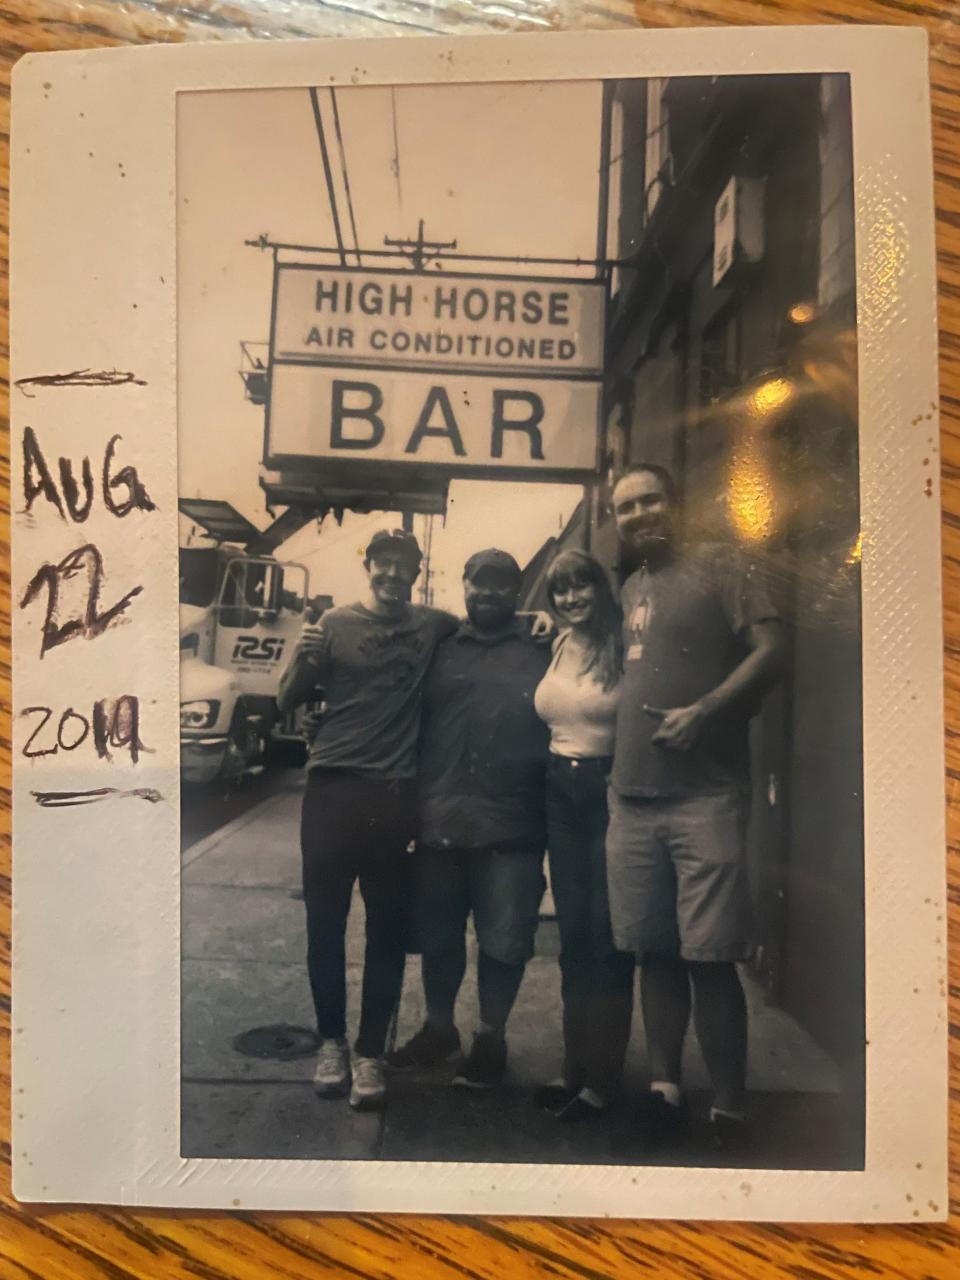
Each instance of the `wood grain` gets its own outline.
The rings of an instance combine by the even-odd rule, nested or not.
[[[136,1277],[233,1278],[341,1276],[443,1278],[553,1275],[590,1278],[624,1276],[833,1278],[862,1273],[877,1277],[948,1277],[960,1272],[960,1218],[940,1227],[797,1227],[494,1219],[301,1215],[191,1215],[154,1211],[39,1209],[17,1205],[10,1193],[8,1142],[0,1144],[0,1276],[72,1280]],[[830,3],[760,3],[749,0],[642,2],[595,0],[565,14],[565,26],[673,26],[853,21],[926,26],[931,38],[939,260],[949,837],[950,924],[955,929],[960,915],[960,386],[960,4],[898,0],[834,0]],[[532,26],[498,5],[496,15],[466,4],[441,14],[426,0],[398,0],[392,20],[350,4],[298,6],[298,28],[263,4],[129,0],[125,3],[22,0],[20,4],[0,3],[0,136],[4,188],[0,192],[0,300],[7,315],[8,140],[10,67],[25,52],[140,42],[255,35],[365,34],[454,28],[466,31]],[[5,840],[0,872],[0,1135],[10,1134],[9,936],[10,914],[9,840]],[[953,954],[950,973],[953,1140],[951,1155],[953,1207],[960,1207],[960,959]],[[9,637],[9,459],[6,434],[0,472],[4,503],[0,614],[3,637]],[[9,835],[9,713],[2,738],[3,832]],[[7,639],[0,658],[0,698],[10,707]],[[4,340],[0,353],[5,398],[7,394],[8,346]],[[559,7],[534,11],[559,25],[564,17]]]

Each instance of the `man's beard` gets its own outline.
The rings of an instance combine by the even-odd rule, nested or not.
[[[479,606],[474,604],[466,610],[470,621],[479,631],[494,631],[506,626],[512,619],[514,611],[506,606],[488,604]]]
[[[622,579],[648,562],[660,559],[667,555],[672,545],[672,539],[666,530],[651,530],[640,539],[629,538],[629,540],[621,538],[619,542],[619,569]]]

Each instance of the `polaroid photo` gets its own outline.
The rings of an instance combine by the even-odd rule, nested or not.
[[[818,1220],[930,1220],[946,1216],[946,1022],[937,386],[931,147],[925,35],[916,30],[829,27],[151,47],[27,56],[14,71],[12,392],[15,669],[14,1187],[20,1199],[211,1208]]]

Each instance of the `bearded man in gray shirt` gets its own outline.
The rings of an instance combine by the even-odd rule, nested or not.
[[[644,1111],[648,1132],[658,1139],[682,1127],[688,1114],[681,1090],[681,1052],[691,1014],[714,1091],[709,1123],[715,1143],[730,1149],[742,1147],[746,1136],[744,1108],[748,1015],[735,963],[751,956],[751,912],[746,870],[746,822],[750,784],[748,723],[782,667],[782,625],[752,565],[732,545],[686,545],[680,538],[678,494],[670,474],[656,465],[638,465],[619,479],[612,494],[620,547],[635,569],[622,588],[624,663],[609,800],[607,867],[614,943],[642,960],[641,999],[652,1080]]]

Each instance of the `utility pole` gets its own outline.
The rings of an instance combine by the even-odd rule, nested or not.
[[[426,516],[426,534],[425,538],[427,562],[427,604],[432,606],[434,602],[434,571],[432,567],[432,547],[434,524],[434,515],[429,513]]]
[[[425,512],[423,531],[423,551],[422,574],[420,582],[420,589],[421,603],[432,606],[434,598],[434,572],[431,564],[433,532],[433,515]]]
[[[458,244],[455,239],[449,242],[437,242],[424,240],[424,221],[421,217],[418,226],[418,233],[415,239],[404,239],[385,237],[383,242],[386,247],[396,250],[410,261],[415,271],[422,272],[427,262],[443,256],[442,250],[456,250]]]

